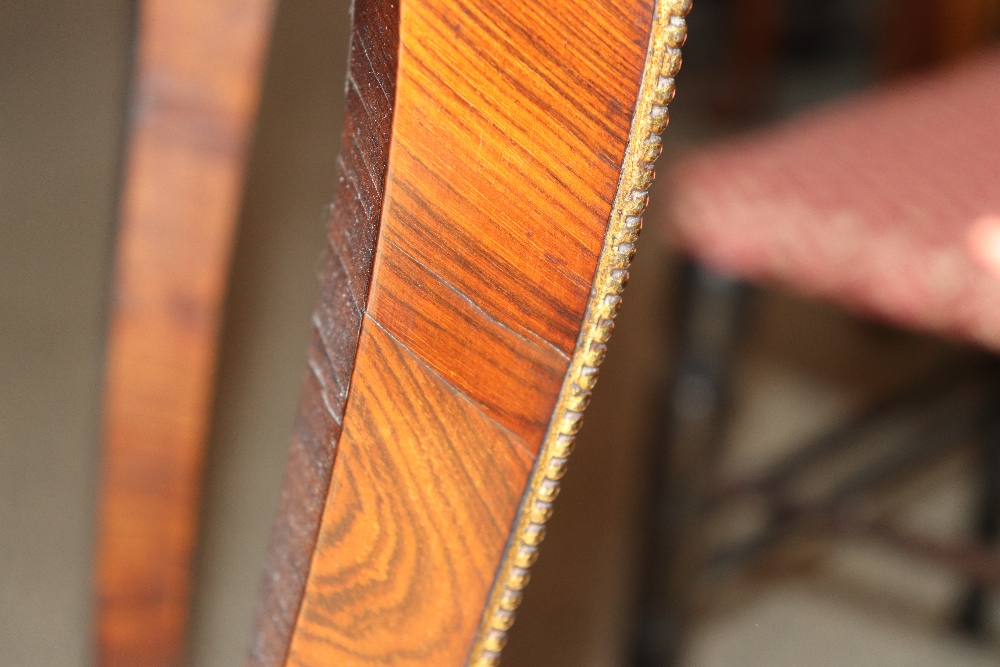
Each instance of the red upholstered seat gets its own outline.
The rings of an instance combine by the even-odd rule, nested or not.
[[[939,332],[1000,349],[1000,282],[975,260],[969,246],[969,229],[980,218],[1000,215],[1000,51],[990,51],[949,69],[811,113],[772,129],[700,151],[674,163],[669,232],[675,241],[708,265],[750,279],[779,283],[808,294],[826,298],[906,326]]]

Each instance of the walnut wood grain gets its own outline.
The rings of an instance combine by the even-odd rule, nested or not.
[[[332,228],[316,332],[279,522],[299,526],[299,540],[274,540],[265,587],[264,623],[257,626],[249,665],[462,665],[468,660],[539,448],[547,432],[581,330],[618,187],[646,58],[654,8],[648,1],[598,2],[579,0],[403,0],[400,8],[395,93],[383,194],[374,247]],[[370,283],[355,280],[354,301],[364,313],[350,380],[345,383],[328,340],[336,321],[322,319],[324,308],[334,313],[345,288],[325,274],[351,273],[353,257],[374,257]],[[333,391],[346,391],[342,422],[338,423]],[[350,156],[357,129],[348,125],[345,154]],[[341,183],[361,181],[349,173]]]
[[[397,114],[382,235],[406,251],[504,325],[534,333],[568,355],[574,347],[605,227],[592,221],[599,210],[606,221],[617,183],[648,36],[650,7],[561,1],[557,2],[412,2],[403,4],[405,30],[401,40],[398,106],[408,112]]]
[[[346,114],[342,148],[338,163],[337,188],[331,214],[328,241],[321,268],[319,301],[313,317],[313,331],[302,393],[277,515],[270,539],[262,589],[256,609],[247,665],[280,665],[285,660],[317,537],[348,394],[369,286],[382,206],[395,94],[400,15],[397,1],[356,0],[352,8],[352,27],[346,91]]]
[[[568,357],[549,343],[529,333],[523,333],[498,323],[479,306],[387,239],[382,243],[375,269],[374,288],[368,304],[368,311],[375,320],[386,323],[397,338],[458,390],[475,401],[488,416],[526,439],[534,454],[548,421],[553,396],[557,393],[568,364]]]
[[[460,664],[468,651],[468,641],[478,624],[482,607],[467,601],[486,596],[533,459],[522,440],[483,414],[473,402],[460,394],[371,319],[366,319],[352,386],[351,407],[346,416],[310,579],[287,665],[417,664],[428,665]]]
[[[138,14],[138,41],[109,333],[103,409],[103,445],[96,562],[96,606],[94,618],[97,663],[104,666],[177,666],[183,653],[200,482],[213,387],[218,331],[250,134],[256,111],[273,10],[273,0],[142,0]]]

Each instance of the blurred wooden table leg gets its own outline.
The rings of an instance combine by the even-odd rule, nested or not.
[[[96,564],[96,661],[104,667],[164,667],[181,664],[188,611],[192,556],[197,528],[199,488],[212,400],[217,343],[229,263],[240,204],[247,150],[257,107],[273,8],[273,0],[142,0],[138,10],[138,38],[129,123],[104,388],[103,442]]]

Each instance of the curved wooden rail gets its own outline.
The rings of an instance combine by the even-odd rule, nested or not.
[[[680,60],[689,0],[515,0],[357,0],[347,93],[349,117],[305,387],[247,665],[381,665],[449,667],[496,664],[539,544],[609,338],[634,250]]]
[[[256,112],[274,0],[142,0],[138,16],[138,41],[107,353],[103,417],[103,446],[96,563],[96,660],[102,667],[166,667],[180,664],[187,619],[192,557],[197,525],[199,489],[212,398],[218,333],[250,134]]]

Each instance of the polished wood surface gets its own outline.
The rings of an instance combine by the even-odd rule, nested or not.
[[[351,407],[347,413],[319,541],[288,664],[397,664],[445,665],[462,663],[479,618],[479,608],[466,602],[485,599],[533,460],[524,441],[492,420],[371,319],[366,319],[352,386]]]
[[[528,445],[534,455],[551,411],[552,397],[557,393],[568,362],[567,355],[539,337],[500,325],[472,300],[462,298],[460,293],[439,278],[429,268],[387,240],[380,251],[376,284],[369,301],[369,313],[374,320],[385,324],[405,347],[420,358],[458,390],[475,401],[486,415],[532,444]]]
[[[302,393],[277,515],[270,539],[263,583],[255,615],[247,665],[276,665],[283,664],[299,609],[327,495],[337,442],[340,436],[370,282],[383,197],[394,105],[399,37],[399,3],[380,0],[355,0],[349,58],[343,145],[338,162],[337,186],[321,272],[319,300],[313,318],[312,342],[308,351],[308,367]]]
[[[273,8],[272,0],[220,0],[209,4],[193,0],[143,0],[138,7],[138,42],[133,87],[108,344],[103,414],[103,445],[96,562],[96,662],[104,667],[178,666],[182,658],[198,509],[199,487],[211,406],[218,331],[249,140],[257,106]]]
[[[647,53],[653,8],[649,1],[404,0],[399,8],[395,106],[380,130],[391,133],[376,235],[345,236],[340,228],[362,216],[366,233],[374,196],[363,206],[336,204],[309,369],[249,662],[253,665],[462,665],[468,659],[532,469],[552,417],[581,330],[619,182]],[[383,26],[395,2],[373,1],[355,7],[355,35],[370,20]],[[356,351],[339,345],[345,321],[358,322],[361,342]],[[374,249],[370,283],[345,258],[370,257]],[[354,155],[357,129],[348,124],[344,155]],[[340,185],[357,182],[359,167],[345,164]],[[361,55],[352,47],[350,92]],[[334,318],[347,298],[359,309]],[[654,159],[660,145],[651,136],[649,149]]]

